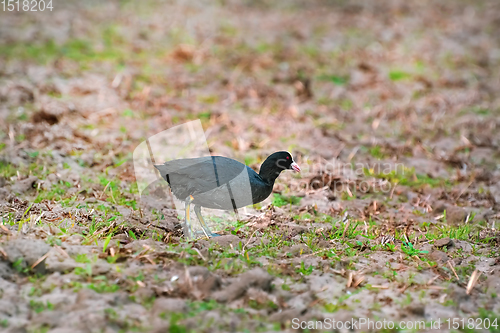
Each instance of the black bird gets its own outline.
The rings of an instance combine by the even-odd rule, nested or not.
[[[258,175],[253,169],[238,161],[226,157],[216,156],[173,160],[161,165],[155,165],[161,175],[169,184],[173,194],[180,200],[185,201],[185,234],[188,238],[192,237],[189,214],[190,204],[194,204],[194,210],[206,236],[219,236],[210,231],[201,214],[201,207],[236,211],[237,208],[258,203],[266,199],[271,193],[275,181],[282,171],[290,169],[300,173],[300,167],[294,162],[290,152],[280,151],[270,155],[263,163]]]

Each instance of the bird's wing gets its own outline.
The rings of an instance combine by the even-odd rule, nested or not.
[[[203,193],[214,189],[227,183],[241,173],[246,166],[239,162],[228,158],[217,156],[207,157],[175,160],[167,162],[163,165],[155,165],[164,179],[170,183],[171,187],[175,194],[176,189],[183,196],[194,195],[198,193]]]
[[[248,168],[245,168],[235,177],[228,182],[223,184],[208,191],[199,193],[194,196],[194,203],[204,207],[230,210],[243,207],[254,203],[253,198],[253,189],[256,184],[252,184],[249,173],[254,171]]]

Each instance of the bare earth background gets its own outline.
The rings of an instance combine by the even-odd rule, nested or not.
[[[0,331],[5,332],[234,332],[292,331],[292,318],[306,320],[366,318],[398,321],[461,318],[499,319],[500,309],[500,182],[500,1],[295,1],[279,2],[265,1],[139,1],[53,1],[54,11],[33,13],[0,12]],[[238,159],[257,169],[268,154],[278,150],[290,150],[303,170],[300,176],[284,172],[275,187],[276,194],[260,206],[260,214],[222,229],[216,239],[184,242],[176,214],[168,200],[138,200],[131,152],[145,138],[192,119],[201,119],[211,152]],[[325,168],[334,161],[354,168]]]

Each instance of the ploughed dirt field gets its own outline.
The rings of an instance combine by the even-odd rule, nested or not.
[[[0,12],[0,332],[183,332],[358,331],[500,332],[500,2],[496,1],[225,1],[106,1],[52,1],[52,12]],[[230,222],[213,217],[211,226],[222,236],[186,241],[172,200],[140,199],[134,171],[133,151],[146,137],[199,118],[211,153],[238,159],[256,170],[272,151],[290,150],[302,173],[283,172],[268,199]]]

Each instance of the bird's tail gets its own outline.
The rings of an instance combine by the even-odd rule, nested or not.
[[[154,165],[154,166],[159,172],[162,178],[163,178],[170,184],[169,176],[168,175],[168,171],[169,171],[166,165]]]

